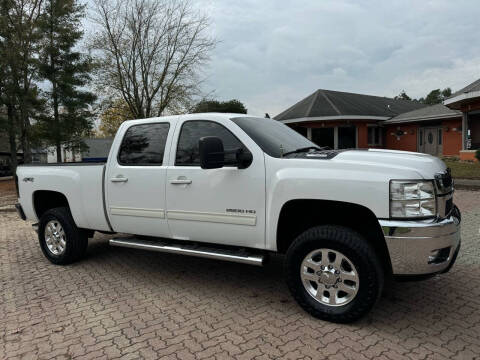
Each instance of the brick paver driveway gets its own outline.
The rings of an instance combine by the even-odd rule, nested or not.
[[[411,358],[418,359],[471,358],[480,356],[480,251],[479,237],[480,217],[480,192],[457,191],[456,200],[463,213],[463,247],[456,265],[450,273],[425,281],[414,283],[396,283],[368,317],[352,325],[337,325],[316,320],[302,311],[291,298],[282,278],[281,258],[277,258],[264,268],[193,258],[108,247],[105,236],[97,236],[90,244],[87,259],[71,266],[63,267],[51,265],[42,255],[30,224],[20,221],[12,212],[0,212],[0,359],[20,357],[33,358],[160,358],[197,359],[210,358],[273,359],[282,357],[293,359],[349,358],[360,359],[380,357],[392,359]]]

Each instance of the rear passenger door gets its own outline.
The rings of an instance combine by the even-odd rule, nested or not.
[[[117,232],[131,233],[139,235],[169,237],[170,234],[166,218],[165,203],[166,164],[168,160],[168,153],[165,149],[169,149],[171,126],[170,122],[160,122],[144,124],[132,124],[125,130],[116,154],[110,155],[105,181],[106,191],[106,200],[108,215],[113,229]]]

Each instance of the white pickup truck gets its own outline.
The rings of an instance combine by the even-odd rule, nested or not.
[[[375,149],[363,150],[331,150],[320,148],[279,121],[236,114],[218,114],[208,113],[125,121],[117,132],[106,164],[61,164],[20,166],[17,171],[19,198],[17,209],[21,217],[36,222],[41,250],[53,264],[67,264],[79,259],[85,254],[89,237],[93,236],[94,231],[132,234],[110,239],[110,245],[155,251],[177,253],[259,265],[272,253],[285,254],[285,276],[293,296],[302,307],[315,317],[337,322],[348,322],[359,318],[370,310],[381,295],[384,282],[397,276],[425,276],[449,271],[460,249],[460,213],[453,203],[453,185],[450,172],[440,159],[425,154]]]

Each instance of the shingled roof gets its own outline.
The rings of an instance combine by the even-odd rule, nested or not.
[[[459,111],[450,109],[442,104],[435,104],[437,105],[427,106],[423,108],[415,110],[400,114],[390,119],[385,121],[384,124],[397,123],[402,123],[422,121],[451,118],[461,117],[462,113]]]
[[[480,91],[480,79],[477,80],[458,91],[453,94],[452,95],[450,98],[453,98],[457,96],[462,94],[467,93],[478,91]]]
[[[402,113],[425,107],[425,105],[417,102],[406,100],[398,100],[390,98],[360,94],[319,89],[283,112],[274,117],[277,120],[288,122],[295,119],[301,121],[316,120],[354,119],[368,118],[380,120],[385,120]]]
[[[453,109],[461,109],[463,104],[469,104],[467,103],[477,102],[480,97],[480,78],[472,83],[463,88],[456,92],[450,97],[446,99],[443,103],[449,107]]]

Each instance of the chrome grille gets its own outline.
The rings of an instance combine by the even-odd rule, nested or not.
[[[437,197],[437,213],[440,218],[444,218],[450,216],[451,213],[453,209],[453,192],[446,194],[438,196]]]
[[[452,179],[451,174],[450,168],[447,168],[445,172],[436,174],[435,177],[435,182],[437,197],[437,212],[439,217],[442,218],[448,217],[452,213],[453,207],[453,197],[454,183]]]

